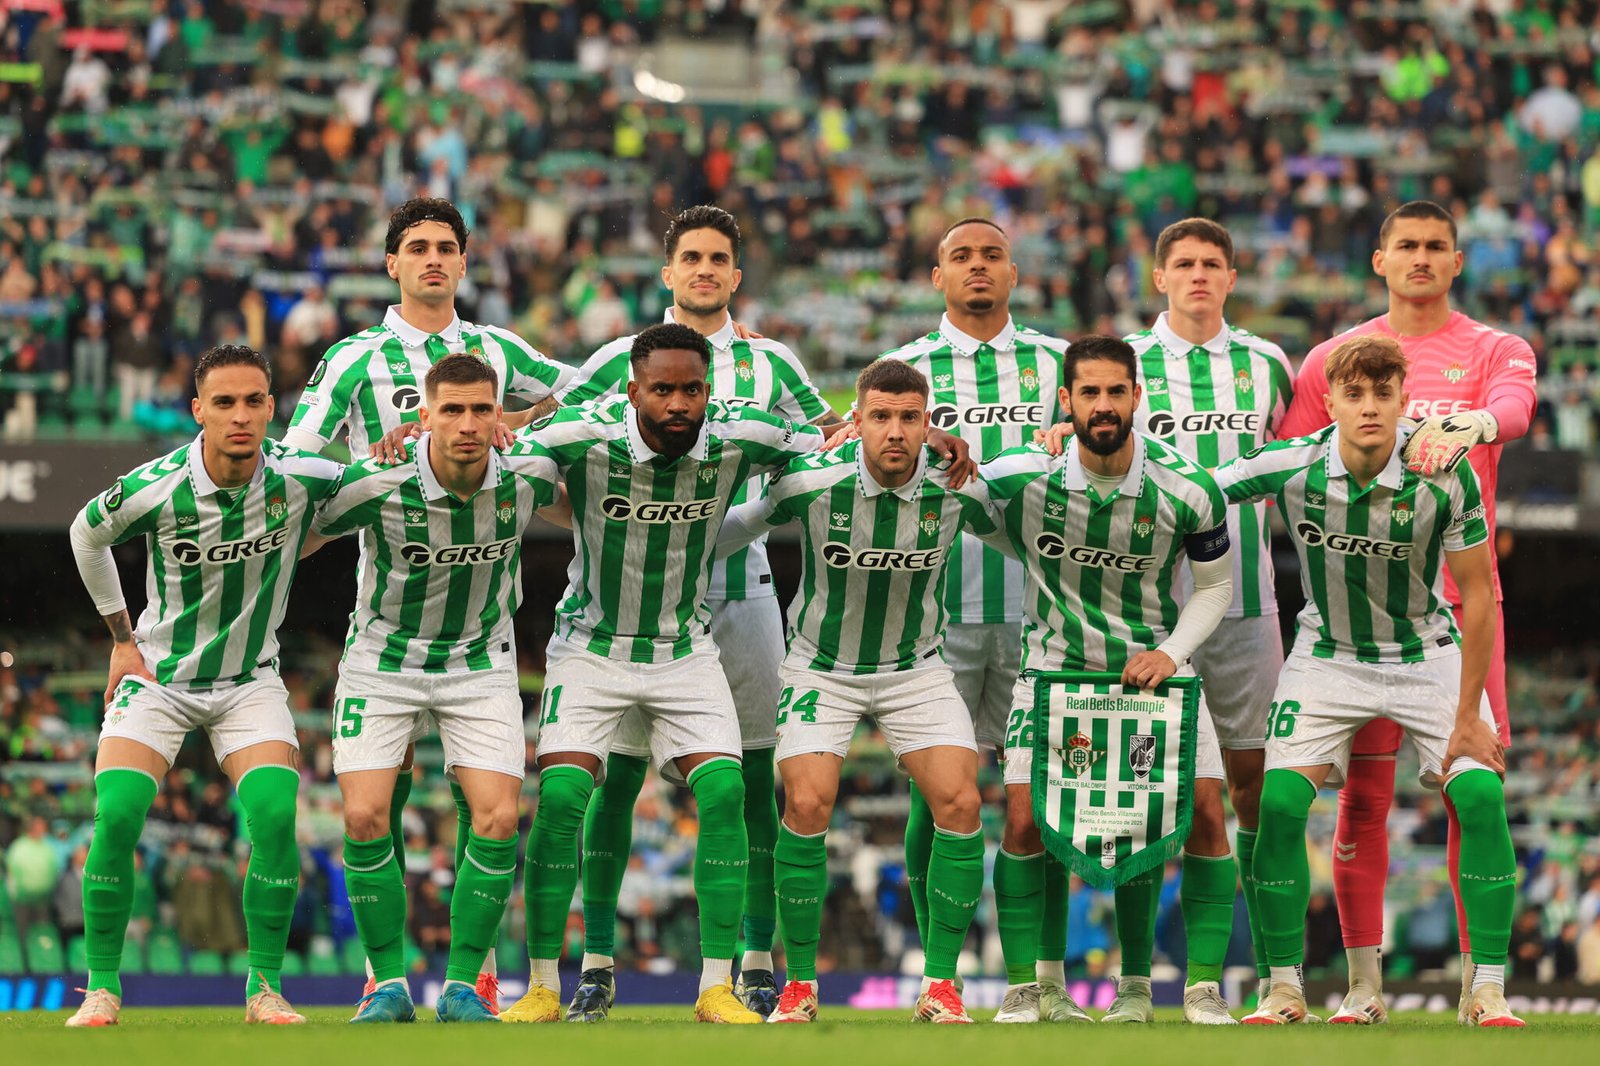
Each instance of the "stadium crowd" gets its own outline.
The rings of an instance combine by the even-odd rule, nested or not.
[[[1600,665],[1559,656],[1513,664],[1512,699],[1522,729],[1511,751],[1507,790],[1517,850],[1520,910],[1513,941],[1513,972],[1518,979],[1600,981],[1600,727]],[[83,929],[82,872],[94,807],[89,763],[100,716],[93,666],[104,649],[88,639],[62,643],[79,649],[55,668],[0,668],[0,938],[20,941],[25,965],[38,949],[21,931],[49,932],[39,969],[65,958]],[[243,964],[243,927],[238,903],[246,849],[240,811],[201,736],[194,734],[164,785],[143,840],[131,950],[150,967]],[[839,969],[917,972],[920,954],[904,870],[905,786],[882,736],[863,729],[845,766],[830,844],[830,891],[822,965]],[[361,953],[344,890],[338,792],[331,773],[331,674],[311,665],[331,659],[306,652],[303,667],[283,672],[297,715],[305,766],[301,797],[302,887],[289,946],[311,972],[361,972]],[[622,965],[661,971],[698,964],[691,871],[696,823],[692,796],[652,775],[634,815],[634,849],[619,908],[618,958]],[[1413,788],[1390,822],[1392,873],[1386,954],[1394,976],[1440,969],[1455,956],[1456,920],[1444,866],[1444,814],[1436,796]],[[423,743],[417,789],[406,813],[410,962],[419,969],[440,967],[448,942],[448,899],[454,880],[455,809],[439,768],[439,747]],[[1331,889],[1331,845],[1334,805],[1329,792],[1315,808],[1308,845],[1316,887],[1307,934],[1307,969],[1326,973],[1344,964]],[[1115,973],[1117,964],[1111,895],[1073,882],[1067,968],[1079,977]],[[1177,863],[1167,876],[1158,928],[1158,959],[1181,966],[1184,952]],[[992,899],[987,895],[968,946],[974,972],[1000,972]],[[523,964],[521,890],[514,893],[500,942],[508,963]],[[998,774],[984,777],[989,863],[1000,843]],[[1248,966],[1249,944],[1240,910],[1229,962]],[[524,791],[523,832],[537,792]],[[582,922],[575,906],[568,938],[577,938]]]
[[[1233,317],[1295,353],[1382,308],[1383,290],[1367,269],[1373,231],[1392,205],[1424,195],[1451,207],[1468,253],[1460,309],[1528,336],[1547,369],[1540,443],[1594,451],[1600,260],[1592,250],[1600,208],[1600,87],[1596,87],[1596,3],[1438,1],[1410,5],[1143,0],[889,0],[797,5],[766,1],[554,0],[541,4],[320,0],[295,4],[158,0],[145,6],[29,0],[0,13],[0,385],[8,435],[181,432],[191,358],[203,344],[242,340],[273,356],[285,415],[326,344],[374,318],[391,293],[378,268],[387,207],[419,191],[454,199],[475,229],[464,313],[515,328],[549,354],[571,361],[663,307],[654,254],[666,215],[684,203],[717,202],[739,216],[746,239],[741,317],[791,342],[817,372],[853,365],[926,329],[932,312],[925,279],[934,239],[953,218],[979,213],[1006,220],[1023,277],[1016,299],[1028,322],[1056,333],[1131,331],[1159,309],[1147,269],[1153,236],[1166,222],[1199,213],[1228,225],[1241,251]],[[636,76],[664,42],[747,59],[749,84],[733,104],[672,105],[674,84]]]

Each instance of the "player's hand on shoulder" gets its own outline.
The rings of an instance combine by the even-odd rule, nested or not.
[[[1177,664],[1166,653],[1153,649],[1140,652],[1131,658],[1127,663],[1122,674],[1122,680],[1125,685],[1132,685],[1145,690],[1151,689],[1172,677],[1177,669]]]
[[[958,489],[969,480],[977,477],[978,464],[971,458],[971,450],[968,442],[941,429],[934,428],[930,430],[927,440],[928,444],[940,455],[949,461],[948,484],[951,489]]]
[[[821,449],[823,452],[835,450],[852,440],[858,439],[859,433],[853,421],[847,421],[832,432],[825,441]]]
[[[1053,456],[1060,455],[1064,450],[1066,439],[1073,435],[1073,426],[1071,422],[1060,422],[1042,430],[1034,430],[1033,435],[1033,443],[1044,448]]]
[[[765,336],[753,330],[741,322],[734,320],[732,324],[735,337],[744,340],[768,339]]]
[[[384,465],[393,465],[407,460],[408,456],[407,440],[420,437],[423,431],[421,425],[415,422],[406,422],[385,434],[371,445],[369,457],[378,461]]]

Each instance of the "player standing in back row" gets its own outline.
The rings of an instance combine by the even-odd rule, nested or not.
[[[1479,478],[1493,556],[1496,473],[1502,445],[1527,433],[1536,403],[1536,358],[1525,340],[1485,325],[1451,309],[1448,292],[1463,266],[1454,219],[1436,203],[1418,200],[1401,206],[1382,223],[1372,263],[1389,290],[1389,311],[1313,349],[1302,366],[1281,436],[1302,436],[1330,423],[1325,401],[1330,389],[1322,365],[1334,346],[1354,336],[1373,334],[1397,339],[1408,358],[1406,415],[1423,421],[1409,441],[1405,458],[1412,469],[1425,473],[1451,469],[1464,453]],[[1383,936],[1383,891],[1388,871],[1387,819],[1394,792],[1395,758],[1402,732],[1394,723],[1380,720],[1367,725],[1355,740],[1347,781],[1341,793],[1335,840],[1334,887],[1349,964],[1350,992],[1331,1022],[1369,1024],[1385,1021],[1379,951]],[[1495,568],[1496,635],[1486,689],[1503,744],[1510,741],[1505,685],[1503,595]],[[1460,828],[1449,796],[1449,868],[1455,884],[1463,966],[1460,1020],[1465,1021],[1472,980],[1471,945],[1459,886]],[[1447,567],[1443,594],[1461,616],[1461,596]]]
[[[773,865],[779,826],[774,787],[775,712],[779,666],[784,654],[783,626],[763,538],[715,562],[706,596],[715,640],[739,717],[749,858],[742,933],[745,947],[736,991],[749,1008],[766,1017],[778,999],[771,952],[776,924]],[[727,404],[748,406],[797,423],[830,427],[840,421],[815,388],[797,357],[783,344],[766,338],[741,338],[727,306],[740,285],[740,232],[733,216],[719,207],[704,205],[686,209],[671,220],[665,233],[661,280],[674,297],[664,321],[690,327],[705,336],[713,351],[708,378],[711,398]],[[648,723],[641,711],[625,717],[611,750],[603,782],[596,787],[585,818],[582,881],[585,950],[581,970],[595,979],[581,981],[568,1008],[569,1020],[594,1020],[607,1012],[615,994],[614,953],[618,898],[630,856],[634,809],[646,776],[651,748]],[[630,381],[633,335],[602,345],[581,367],[560,397],[568,405],[622,394]],[[759,494],[763,477],[738,486],[730,507]]]
[[[1233,599],[1222,622],[1194,655],[1221,750],[1232,805],[1238,820],[1238,871],[1228,850],[1219,780],[1201,778],[1196,783],[1194,828],[1184,848],[1181,897],[1188,951],[1185,998],[1185,1019],[1203,1024],[1233,1024],[1220,989],[1221,971],[1232,930],[1237,874],[1241,874],[1262,994],[1267,973],[1251,873],[1262,781],[1266,718],[1283,656],[1265,503],[1249,502],[1227,509],[1234,564]],[[1292,371],[1281,347],[1225,322],[1224,304],[1236,281],[1232,238],[1224,227],[1208,219],[1190,218],[1165,227],[1155,243],[1153,281],[1169,302],[1152,327],[1126,338],[1138,355],[1144,397],[1135,425],[1212,470],[1276,437],[1290,400]]]
[[[571,374],[506,329],[463,322],[456,313],[455,294],[466,273],[468,230],[458,210],[446,199],[415,198],[400,205],[391,215],[385,241],[386,271],[398,283],[400,301],[390,306],[382,322],[333,344],[312,374],[282,441],[292,447],[321,452],[345,427],[352,461],[363,460],[394,429],[417,424],[423,400],[423,384],[429,368],[450,354],[466,354],[481,358],[495,373],[497,403],[509,395],[536,405],[529,410],[502,416],[514,427],[555,406],[553,397]],[[405,855],[400,819],[412,786],[411,755],[408,749],[389,804],[395,854]],[[450,782],[457,810],[456,867],[460,870],[473,821],[462,789]],[[477,989],[494,1010],[498,1008],[493,953]],[[500,433],[495,444],[509,443],[509,434]],[[376,983],[369,979],[365,993],[372,993]]]
[[[977,461],[989,461],[1005,449],[1032,442],[1034,431],[1062,420],[1058,398],[1065,341],[1014,323],[1008,302],[1017,277],[1006,232],[990,219],[965,218],[950,226],[939,242],[931,283],[945,296],[945,312],[937,330],[884,356],[904,360],[930,380],[930,424],[967,440]],[[978,745],[1002,750],[1019,661],[1024,570],[1021,564],[966,534],[948,561],[944,603],[950,617],[942,650],[973,720]],[[1080,1014],[1065,993],[1066,871],[1054,858],[1046,857],[1044,918],[1037,951],[1044,1018],[1061,1022]],[[906,833],[907,874],[922,944],[929,942],[927,876],[935,829],[931,813],[914,783]]]

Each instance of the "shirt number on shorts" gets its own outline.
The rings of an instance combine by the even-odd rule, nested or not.
[[[131,697],[141,692],[144,687],[142,682],[130,678],[126,678],[119,683],[115,693],[118,697],[112,705],[115,709],[127,710]]]
[[[367,702],[365,698],[347,698],[341,705],[336,722],[338,735],[342,738],[347,739],[358,737],[361,733],[363,725],[363,712]]]
[[[815,723],[817,711],[816,706],[819,696],[818,690],[807,690],[798,699],[794,698],[794,687],[786,687],[781,691],[776,724],[781,725],[785,724],[791,710],[800,713],[799,721],[806,723]]]
[[[1267,737],[1286,738],[1292,737],[1296,723],[1296,717],[1301,709],[1301,705],[1295,699],[1272,703],[1269,713],[1267,728]]]
[[[563,687],[562,685],[557,685],[543,692],[541,699],[541,714],[540,721],[541,727],[553,724],[558,721],[558,708]]]
[[[1013,710],[1009,716],[1004,747],[1008,749],[1033,748],[1034,720],[1034,712],[1032,708],[1019,708]]]

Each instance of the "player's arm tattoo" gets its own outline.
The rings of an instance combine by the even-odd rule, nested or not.
[[[504,423],[511,429],[518,429],[533,423],[557,411],[562,404],[553,394],[528,408],[520,411],[506,411],[503,416]]]
[[[128,611],[124,609],[115,614],[102,616],[115,643],[127,643],[133,641],[133,633],[131,621]]]

